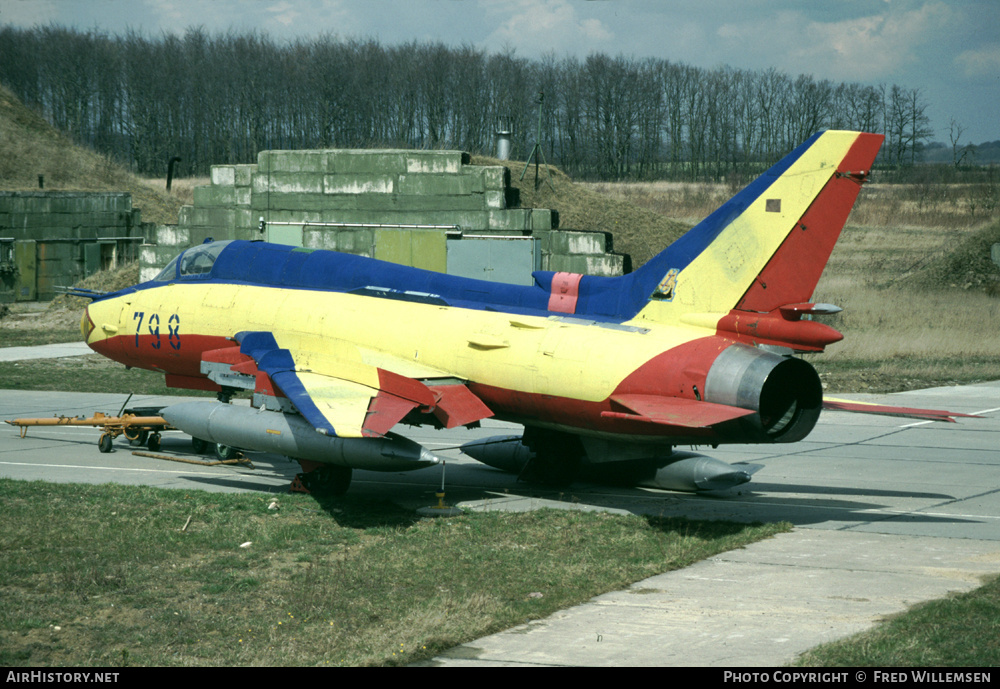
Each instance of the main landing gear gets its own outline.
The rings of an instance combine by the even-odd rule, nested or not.
[[[338,496],[346,493],[351,483],[353,470],[349,467],[345,467],[303,460],[298,460],[303,469],[302,473],[297,474],[290,487],[290,492],[300,492],[312,494],[319,496]]]

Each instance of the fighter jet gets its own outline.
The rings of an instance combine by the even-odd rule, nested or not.
[[[818,352],[843,337],[831,327],[807,317],[838,309],[811,301],[812,293],[884,138],[876,134],[825,130],[808,140],[634,273],[609,278],[538,270],[531,286],[488,283],[335,252],[240,240],[208,243],[184,251],[150,282],[94,298],[82,320],[83,335],[92,349],[127,366],[163,371],[170,387],[218,391],[220,402],[185,402],[161,411],[167,422],[201,440],[252,450],[282,453],[301,461],[310,487],[340,493],[348,488],[353,468],[393,471],[431,466],[440,460],[427,449],[391,432],[400,423],[454,428],[493,418],[524,424],[524,437],[493,439],[465,447],[471,456],[529,479],[560,482],[580,477],[685,490],[714,490],[748,481],[753,468],[675,451],[676,446],[798,442],[811,432],[824,406],[819,376],[797,353]],[[239,389],[252,393],[251,407],[225,403]]]

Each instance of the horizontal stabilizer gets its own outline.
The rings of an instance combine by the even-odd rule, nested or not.
[[[948,422],[956,422],[954,417],[981,418],[976,415],[938,410],[933,410],[883,405],[842,399],[824,398],[823,407],[827,410],[890,416]]]
[[[605,418],[615,418],[664,425],[691,428],[703,428],[753,414],[753,410],[688,399],[638,394],[623,394],[612,396],[611,401],[625,408],[628,412],[608,411],[602,412],[601,416]]]

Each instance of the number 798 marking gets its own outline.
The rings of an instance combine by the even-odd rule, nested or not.
[[[160,318],[158,314],[152,314],[146,319],[145,312],[134,312],[133,317],[133,321],[138,321],[136,325],[135,340],[135,347],[138,349],[140,345],[139,339],[144,322],[148,323],[147,328],[150,335],[154,338],[149,345],[155,349],[159,349],[161,345],[161,337],[159,328],[160,322]],[[172,349],[179,350],[181,346],[181,339],[179,331],[179,314],[172,314],[169,319],[168,324],[168,341]]]

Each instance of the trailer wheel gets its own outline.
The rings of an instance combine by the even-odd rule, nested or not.
[[[197,454],[205,454],[208,449],[208,442],[200,438],[192,437],[191,439],[192,447],[193,451]]]
[[[100,436],[99,442],[99,451],[102,453],[110,453],[112,450],[113,439],[110,433],[105,433]]]
[[[152,452],[156,452],[160,450],[161,444],[161,437],[159,433],[154,433],[149,436],[147,443],[147,448]]]
[[[236,448],[220,443],[215,443],[215,453],[217,458],[221,461],[236,459],[240,453]]]

